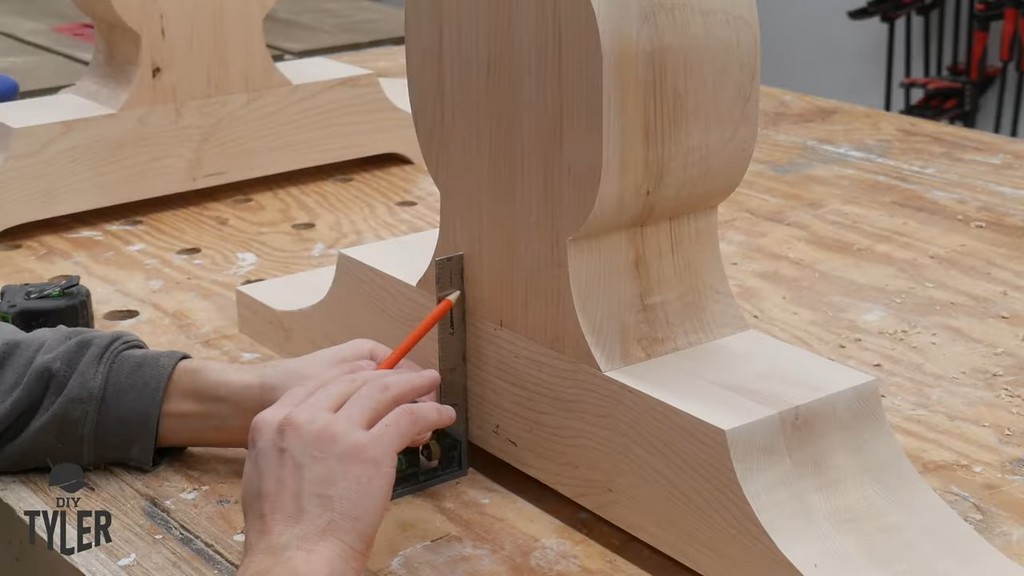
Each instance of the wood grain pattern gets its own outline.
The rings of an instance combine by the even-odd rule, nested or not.
[[[197,0],[75,0],[76,4],[96,25],[95,50],[84,78],[65,91],[118,111],[187,103],[220,97],[265,92],[290,86],[289,78],[276,66],[265,48],[262,22],[275,0],[220,0],[213,2]]]
[[[375,75],[330,69],[332,62],[324,60],[329,78],[253,94],[236,95],[171,106],[115,112],[69,94],[0,104],[0,153],[0,174],[9,182],[3,198],[14,206],[0,215],[0,229],[36,220],[127,202],[348,159],[395,153],[415,161],[420,157],[409,115],[391,103]],[[1,124],[28,120],[29,124],[8,128]],[[281,62],[281,68],[292,68],[303,61]],[[76,110],[72,119],[58,118],[70,110]],[[264,143],[273,140],[280,149],[269,149]],[[43,117],[33,123],[33,114]]]
[[[1024,562],[1023,402],[1024,330],[1024,255],[1010,248],[1022,244],[1020,170],[1024,169],[1024,148],[1009,141],[957,128],[947,132],[932,124],[764,87],[759,142],[746,180],[721,209],[721,240],[728,278],[750,324],[757,329],[881,378],[884,408],[918,472],[976,530],[1015,561]],[[236,331],[233,290],[239,283],[333,265],[337,249],[439,226],[438,193],[423,169],[383,158],[321,168],[36,223],[0,233],[0,282],[22,282],[78,271],[93,291],[100,328],[134,330],[156,347],[184,349],[203,357],[252,362],[272,355]],[[371,575],[402,575],[403,563],[389,564],[402,554],[405,574],[479,574],[449,559],[503,558],[506,573],[557,576],[574,572],[574,562],[607,563],[616,573],[676,576],[686,572],[664,556],[506,464],[477,450],[472,456],[474,471],[464,482],[411,497],[416,512],[397,509],[388,515]],[[120,479],[116,489],[135,493],[118,513],[119,522],[148,527],[164,539],[138,542],[139,564],[122,572],[151,575],[148,558],[193,553],[147,518],[142,507],[153,496],[196,489],[206,520],[200,539],[233,538],[242,521],[237,502],[207,508],[205,484],[233,499],[239,496],[238,476],[209,484],[224,457],[217,451],[190,451],[149,475],[123,469],[89,475],[128,477],[145,488],[135,489]],[[387,76],[404,69],[401,47],[351,53],[339,57]],[[21,510],[21,495],[51,501],[43,474],[16,476],[0,498]],[[135,308],[141,315],[121,323],[102,319],[105,312]],[[175,497],[171,518],[195,502]],[[14,522],[24,527],[24,517],[10,512]],[[97,493],[100,506],[112,499]]]
[[[891,435],[873,378],[752,331],[742,333],[604,374],[494,323],[469,317],[470,440],[706,575],[890,574],[955,575],[976,569],[986,574],[1018,574],[1021,568],[993,550],[922,482]],[[240,326],[245,333],[289,354],[301,354],[362,336],[391,342],[435,305],[433,294],[415,287],[417,273],[392,275],[382,271],[410,249],[404,237],[364,252],[363,261],[342,252],[331,286],[309,301],[300,288],[311,279],[307,273],[239,288]],[[421,341],[415,361],[436,368],[436,339]],[[436,240],[429,235],[414,236],[423,247],[425,263]]]
[[[930,485],[987,539],[1016,560],[1024,559],[1024,543],[1020,541],[1024,486],[1021,457],[1021,388],[1024,384],[1024,306],[1020,297],[1024,259],[1015,247],[1024,245],[1024,190],[1017,175],[1024,165],[1024,150],[1018,143],[957,128],[951,129],[801,95],[767,90],[759,144],[750,172],[737,194],[722,207],[722,247],[734,291],[756,327],[800,346],[880,377],[886,411],[911,459]]]
[[[515,4],[421,0],[407,7],[409,87],[417,133],[430,172],[447,199],[442,208],[437,257],[475,247],[466,253],[467,282],[475,286],[467,304],[482,321],[501,326],[603,371],[624,366],[742,331],[745,325],[728,289],[717,250],[716,208],[741,182],[755,143],[760,58],[755,5],[744,1],[727,2],[714,11],[692,2],[526,1]],[[434,287],[428,274],[421,285]]]
[[[23,226],[0,235],[0,277],[5,282],[27,281],[77,271],[93,292],[98,328],[130,330],[143,335],[150,347],[187,350],[199,357],[245,362],[266,360],[273,354],[236,331],[233,289],[239,284],[334,262],[336,249],[438,225],[438,194],[422,168],[387,159],[375,159],[309,170]],[[369,573],[374,576],[413,574],[476,575],[482,565],[524,574],[560,575],[576,566],[588,566],[597,574],[692,574],[625,534],[499,462],[481,455],[471,476],[462,482],[401,501],[387,517]],[[244,527],[239,503],[241,451],[204,449],[188,451],[151,474],[122,469],[89,473],[89,481],[104,482],[105,489],[89,496],[118,517],[113,533],[122,546],[66,560],[86,575],[122,574],[128,570],[99,568],[95,556],[102,555],[106,566],[136,552],[132,574],[163,575],[167,561],[176,563],[175,573],[205,575],[224,563],[237,566],[243,545],[237,538]],[[43,473],[11,477],[0,491],[0,499],[21,511],[54,498]],[[106,319],[120,309],[140,313],[124,322]],[[479,473],[483,469],[517,491],[512,492]],[[26,526],[20,512],[13,521]]]
[[[397,81],[385,85],[371,71],[324,58],[308,58],[274,63],[263,46],[262,19],[275,0],[182,3],[159,0],[76,0],[97,24],[97,52],[82,80],[60,94],[0,104],[0,176],[6,184],[2,199],[9,207],[0,214],[0,230],[30,221],[352,159],[394,153],[416,162],[420,156],[405,98],[391,96]]]
[[[514,10],[498,2],[420,1],[407,10],[412,109],[427,166],[442,192],[441,221],[435,256],[465,253],[469,320],[470,440],[705,575],[916,574],[1024,574],[1024,568],[992,548],[922,482],[892,436],[872,377],[738,327],[721,262],[715,225],[716,209],[746,172],[756,127],[750,113],[756,106],[756,11],[752,5],[687,2],[520,2]],[[333,281],[312,302],[293,288],[308,275],[239,288],[240,326],[253,337],[285,335],[288,353],[303,353],[361,335],[383,340],[415,322],[435,304],[427,254],[436,240],[421,235],[423,262],[398,275],[385,272],[407,248],[408,236],[368,251],[372,260],[341,253]],[[679,16],[678,24],[697,23],[685,44],[664,34],[660,24]],[[618,65],[642,48],[646,57],[643,73]],[[420,361],[435,365],[436,342],[425,342]]]

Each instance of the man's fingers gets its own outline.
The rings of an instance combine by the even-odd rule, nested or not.
[[[340,361],[347,362],[362,360],[370,360],[377,364],[381,362],[391,353],[391,349],[381,343],[367,339],[357,339],[345,343],[334,348],[334,353],[336,353]]]
[[[374,369],[369,369],[358,372],[354,372],[323,385],[308,395],[299,408],[316,412],[327,412],[336,413],[362,388],[368,386],[373,387],[389,377],[387,372]],[[372,361],[363,361],[371,365]]]
[[[371,360],[366,359],[344,363],[337,372],[341,375],[353,374],[361,372],[377,370],[379,368],[378,363]]]
[[[313,396],[321,393],[326,388],[332,387],[337,388],[342,384],[350,381],[351,375],[376,369],[373,361],[363,360],[345,363],[336,374],[332,374],[337,379],[326,382],[319,380],[297,386],[287,391],[275,404],[278,408],[293,409],[308,403]],[[336,412],[340,404],[330,410]],[[344,398],[346,399],[351,396],[351,392]]]
[[[371,434],[381,441],[389,449],[397,453],[410,446],[415,446],[418,440],[436,430],[442,429],[452,425],[456,419],[456,413],[453,407],[435,403],[417,403],[400,405],[382,418],[378,424],[371,429]]]
[[[346,420],[364,429],[371,429],[384,417],[400,405],[411,403],[437,389],[440,382],[440,375],[435,371],[405,372],[387,371],[373,373],[381,375],[368,384],[360,387],[339,412]]]
[[[423,370],[421,367],[414,362],[408,359],[402,359],[393,370],[412,372],[419,372]]]
[[[376,341],[365,339],[359,339],[341,345],[342,350],[338,353],[342,361],[369,360],[378,365],[384,361],[394,351],[389,347]],[[423,369],[408,359],[402,359],[394,369],[398,371],[419,371]]]
[[[392,353],[392,349],[378,342],[367,339],[357,339],[335,347],[331,352],[339,362],[352,362],[360,360],[365,360],[373,362],[377,366],[381,363]],[[397,371],[422,371],[421,367],[409,359],[404,359],[393,369]]]
[[[290,410],[300,405],[322,386],[317,382],[312,383],[305,383],[292,387],[279,398],[273,405],[276,409]]]

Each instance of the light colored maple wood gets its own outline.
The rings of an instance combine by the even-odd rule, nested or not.
[[[0,104],[0,178],[4,183],[2,198],[8,208],[0,216],[0,230],[30,221],[345,160],[390,153],[398,154],[415,162],[420,160],[403,82],[384,82],[369,70],[323,58],[300,59],[275,64],[263,44],[262,19],[274,1],[77,0],[79,5],[97,24],[97,49],[84,78],[61,94]]]
[[[65,92],[79,95],[115,110],[123,110],[189,102],[222,96],[264,91],[289,86],[289,81],[276,67],[265,46],[262,20],[276,0],[75,0],[75,4],[96,26],[94,53],[84,78]]]
[[[718,10],[702,10],[695,2],[529,2],[473,8],[461,2],[423,2],[407,7],[407,61],[417,131],[431,174],[446,197],[441,213],[439,254],[479,245],[465,257],[476,279],[474,314],[586,363],[608,369],[737,332],[745,326],[732,302],[718,258],[714,208],[740,183],[755,144],[758,94],[758,36],[751,2],[724,2]],[[677,239],[703,245],[681,250],[670,248]],[[460,220],[487,222],[480,226],[464,226]],[[530,243],[512,241],[527,233]],[[530,49],[521,46],[522,38],[530,38]],[[644,252],[668,249],[663,255]]]
[[[469,335],[471,440],[705,575],[848,574],[961,574],[974,568],[986,574],[1020,574],[1024,571],[993,549],[922,482],[891,434],[873,378],[752,330],[602,374],[515,333],[472,317]],[[394,343],[433,306],[433,297],[410,282],[430,258],[397,272],[394,265],[411,253],[429,253],[433,235],[429,232],[343,251],[330,287],[332,267],[239,288],[240,330],[277,351],[294,355],[362,336]],[[436,368],[436,340],[430,337],[414,351],[414,360]]]
[[[415,242],[421,255],[465,252],[469,323],[470,438],[476,443],[706,576],[1024,574],[968,526],[923,482],[890,432],[874,378],[747,328],[729,290],[718,249],[716,211],[745,175],[757,127],[757,20],[754,2],[638,1],[520,2],[514,9],[500,2],[423,0],[409,7],[408,52],[412,107],[427,164],[443,195],[438,240],[427,233],[342,252],[335,273],[315,272],[239,288],[239,323],[245,333],[291,354],[358,337],[394,341],[434,305],[428,258],[394,268]],[[436,365],[436,343],[426,340],[417,352],[420,363]]]
[[[438,194],[422,167],[387,158],[377,158],[311,169],[52,220],[0,234],[0,276],[12,282],[49,277],[75,269],[92,290],[99,329],[134,331],[154,348],[188,350],[197,357],[247,363],[269,360],[274,354],[236,331],[233,287],[263,276],[271,277],[335,260],[333,248],[437,226]],[[476,576],[480,574],[520,574],[560,576],[573,569],[600,576],[640,576],[651,573],[678,576],[693,576],[691,572],[565,498],[488,455],[480,452],[468,478],[394,502],[379,534],[366,576]],[[169,460],[152,473],[114,467],[88,472],[86,477],[100,487],[87,495],[88,506],[110,510],[115,518],[112,533],[118,544],[67,558],[27,544],[26,509],[51,508],[60,492],[48,486],[46,472],[17,475],[0,481],[0,543],[0,573],[23,574],[24,564],[9,562],[40,554],[72,573],[99,576],[132,574],[149,576],[231,574],[242,558],[244,522],[240,504],[242,467],[245,451],[195,448]],[[108,312],[129,309],[140,315],[120,322]],[[136,553],[134,566],[118,567],[115,563]],[[64,574],[46,567],[38,576]]]
[[[751,325],[770,335],[879,377],[883,404],[899,440],[922,477],[965,521],[1014,560],[1024,563],[1024,415],[1024,258],[1020,174],[1024,167],[1024,143],[763,86],[761,93],[761,127],[754,158],[743,184],[720,208],[721,245],[729,281]],[[241,362],[261,361],[273,354],[237,331],[234,288],[240,283],[334,265],[338,249],[437,228],[439,194],[422,167],[385,157],[310,169],[51,220],[0,233],[0,276],[7,282],[28,282],[77,271],[92,290],[100,328],[133,330],[154,347],[185,349],[200,357]],[[394,502],[379,536],[368,576],[477,576],[483,574],[640,576],[693,575],[679,564],[548,487],[481,450],[474,450],[469,478]],[[116,562],[136,552],[138,565],[102,572],[91,557],[52,558],[77,573],[167,576],[166,559],[174,561],[172,574],[208,576],[217,557],[236,566],[244,544],[235,539],[244,526],[239,500],[242,453],[193,449],[149,473],[113,468],[88,474],[111,482],[90,496],[90,505],[114,511],[120,542],[144,528],[125,548],[91,550]],[[30,552],[16,547],[28,529],[21,511],[55,498],[44,473],[16,475],[0,495],[0,523],[9,515],[14,542],[0,537],[0,573],[21,574],[22,564],[7,563]],[[349,52],[337,58],[387,76],[405,76],[404,47]],[[141,315],[126,321],[106,319],[107,312],[129,307]],[[158,526],[147,515],[158,502],[167,522]],[[197,488],[195,501],[179,496]]]

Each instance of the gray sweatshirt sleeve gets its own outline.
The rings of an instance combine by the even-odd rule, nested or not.
[[[152,351],[133,334],[76,328],[41,329],[25,333],[8,324],[0,323],[0,473],[24,471],[67,462],[89,468],[112,464],[149,468],[157,464],[156,437],[165,389],[175,366],[189,355],[178,352]]]

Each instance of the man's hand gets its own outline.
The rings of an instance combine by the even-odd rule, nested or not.
[[[434,395],[441,379],[436,372],[412,369],[379,371],[371,360],[363,369],[340,375],[324,383],[318,379],[286,392],[277,403],[258,415],[251,426],[248,455],[243,475],[243,508],[246,524],[246,554],[239,576],[257,576],[288,573],[357,576],[362,574],[393,489],[398,453],[405,448],[422,444],[432,431],[450,426],[456,420],[455,410],[431,401],[413,402]]]
[[[288,358],[255,365],[250,365],[243,368],[252,372],[250,378],[258,382],[265,408],[275,403],[297,384],[321,385],[357,371],[374,369],[389,356],[392,350],[384,345],[369,339],[357,339],[296,358]],[[421,370],[420,367],[408,360],[404,360],[394,369],[399,370]]]
[[[275,403],[294,387],[304,385],[320,387],[359,371],[375,369],[392,351],[378,342],[362,339],[318,351],[301,357],[277,360],[260,364],[237,365],[228,363],[191,359],[180,362],[172,375],[163,401],[158,436],[158,447],[217,447],[242,448],[247,445],[250,425],[256,415]],[[395,368],[400,371],[421,370],[417,365],[404,360]],[[429,394],[424,400],[435,400]]]

